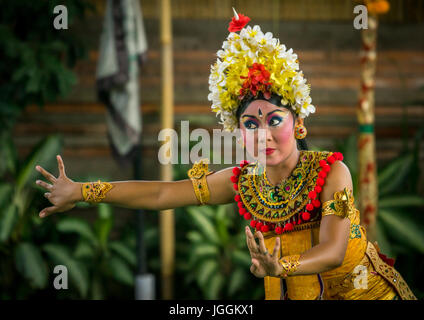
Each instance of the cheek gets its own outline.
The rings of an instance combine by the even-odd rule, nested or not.
[[[293,127],[291,122],[286,122],[280,127],[274,129],[273,135],[274,139],[280,144],[285,144],[289,142],[292,138],[293,134]]]

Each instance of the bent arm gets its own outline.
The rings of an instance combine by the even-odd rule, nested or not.
[[[344,259],[348,243],[350,232],[350,221],[348,217],[344,218],[334,215],[327,215],[322,218],[321,223],[319,237],[319,244],[300,255],[299,262],[300,263],[296,270],[292,275],[303,275],[321,273],[335,268],[341,265]],[[341,161],[336,161],[332,166],[331,170],[327,178],[322,192],[320,195],[321,204],[329,200],[333,200],[334,193],[341,190],[346,187],[352,191],[352,182],[349,170]]]
[[[113,204],[117,206],[128,208],[135,208],[155,210],[162,210],[191,205],[197,205],[199,203],[195,195],[192,182],[188,179],[177,181],[142,181],[144,180],[108,182],[113,186],[106,194],[102,202]],[[207,176],[206,178],[210,193],[210,199],[209,204],[222,204],[232,202],[234,193],[230,179],[232,172],[232,168],[227,168]],[[81,190],[83,183],[77,183],[76,197],[76,201],[84,201]]]

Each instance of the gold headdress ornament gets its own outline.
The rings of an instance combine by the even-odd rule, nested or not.
[[[299,69],[297,56],[292,49],[286,50],[286,46],[280,43],[278,39],[274,38],[271,32],[263,33],[258,25],[245,27],[250,18],[236,12],[234,8],[234,15],[228,29],[230,33],[222,47],[217,53],[218,59],[211,67],[211,71],[209,79],[209,91],[208,100],[212,102],[211,110],[220,116],[220,123],[224,126],[224,130],[232,132],[237,128],[236,111],[244,97],[255,96],[261,91],[266,99],[274,93],[281,97],[281,104],[290,106],[301,119],[315,112],[315,108],[311,103],[310,88]]]

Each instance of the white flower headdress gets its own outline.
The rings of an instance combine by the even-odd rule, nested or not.
[[[276,94],[281,97],[281,104],[290,106],[301,119],[315,112],[315,108],[311,103],[310,88],[303,76],[303,72],[299,68],[297,56],[292,49],[286,50],[286,46],[280,43],[278,39],[274,38],[271,32],[263,33],[258,25],[245,27],[250,20],[247,16],[236,13],[234,9],[234,15],[228,29],[230,33],[222,47],[217,53],[218,58],[212,66],[209,81],[209,91],[208,100],[213,102],[211,108],[220,118],[220,122],[226,131],[234,131],[237,127],[236,111],[244,97],[255,97],[261,91],[266,99],[272,94]],[[239,35],[235,31],[240,31]]]

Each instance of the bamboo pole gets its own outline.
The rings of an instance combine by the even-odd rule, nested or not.
[[[173,128],[174,119],[173,112],[173,105],[174,101],[173,92],[173,61],[172,38],[172,28],[171,5],[170,0],[161,0],[160,5],[160,37],[162,49],[161,62],[161,84],[162,88],[161,107],[161,125],[162,129],[169,129]],[[174,210],[165,210],[160,212],[160,242],[161,264],[161,282],[162,298],[168,300],[173,298],[173,278],[175,262],[175,239]],[[172,164],[161,165],[161,179],[168,181],[172,180]]]
[[[375,116],[374,108],[375,104],[375,76],[377,53],[376,49],[377,45],[378,14],[387,12],[389,5],[384,1],[365,0],[368,10],[368,28],[361,31],[361,35],[362,45],[360,54],[361,58],[361,87],[359,99],[358,112],[357,111],[360,132],[358,142],[359,154],[359,199],[361,215],[361,224],[367,229],[367,238],[371,241],[376,241],[376,223],[378,211],[378,193],[377,168],[375,140],[374,128]]]

